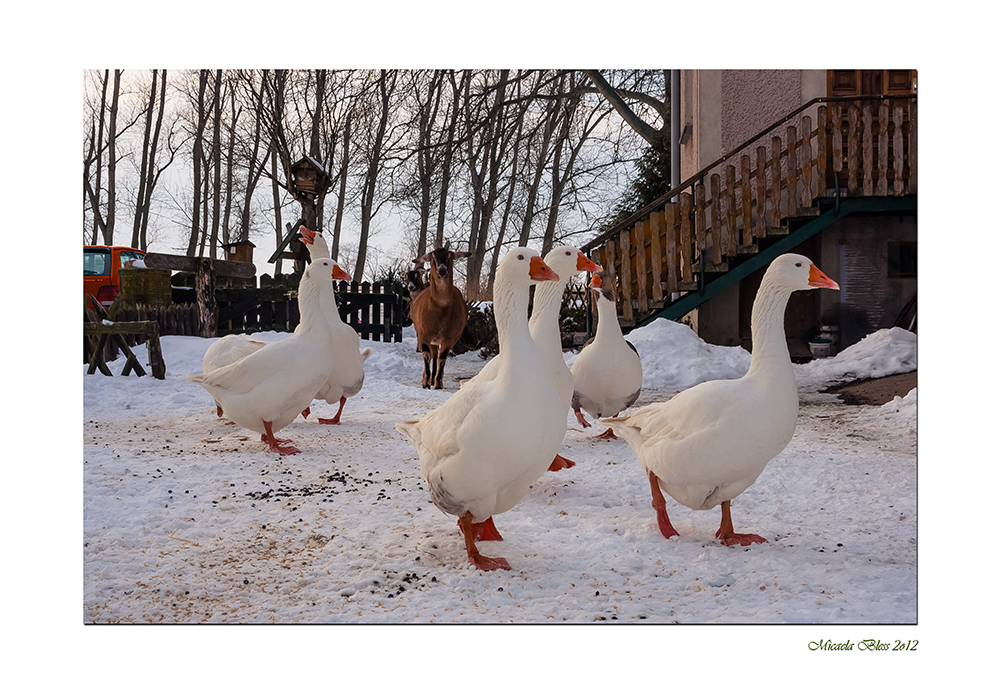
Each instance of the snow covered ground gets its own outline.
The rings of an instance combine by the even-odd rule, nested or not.
[[[577,462],[576,468],[544,475],[515,509],[496,518],[505,541],[480,543],[484,555],[505,556],[514,570],[482,573],[469,565],[455,520],[434,508],[420,478],[416,452],[392,425],[434,409],[485,363],[474,353],[449,359],[444,392],[420,389],[421,361],[411,332],[401,344],[364,343],[373,348],[362,393],[348,401],[340,426],[320,426],[315,419],[336,411],[321,401],[282,432],[304,452],[284,458],[269,452],[255,434],[217,419],[210,396],[184,376],[198,372],[210,339],[164,337],[167,379],[120,377],[123,361],[111,364],[115,377],[83,376],[83,623],[408,624],[592,624],[584,629],[471,631],[354,630],[337,640],[349,652],[381,646],[387,636],[418,667],[426,647],[480,653],[466,638],[575,652],[595,642],[658,656],[661,638],[675,654],[719,647],[766,656],[776,637],[786,651],[810,653],[810,643],[912,640],[918,613],[916,391],[882,407],[847,406],[820,390],[837,382],[910,371],[916,367],[916,336],[896,329],[879,332],[835,357],[795,367],[801,398],[799,426],[791,444],[732,505],[736,529],[764,535],[770,542],[746,548],[721,546],[714,540],[719,511],[694,512],[667,499],[672,522],[682,537],[667,541],[658,533],[646,481],[626,443],[592,439],[602,426],[582,430],[571,415],[561,454]],[[749,365],[749,354],[738,348],[706,345],[685,326],[660,321],[630,334],[644,362],[644,389],[638,405],[661,400],[704,379],[740,377]],[[714,624],[714,628],[659,632],[600,628],[594,624]],[[800,627],[748,631],[719,624],[813,624]],[[265,341],[285,336],[265,332]]]
[[[442,402],[485,362],[470,353],[448,361],[446,391],[420,389],[421,361],[410,336],[400,344],[373,343],[363,392],[349,400],[340,426],[319,425],[314,417],[333,415],[324,402],[281,432],[304,452],[283,458],[268,451],[255,434],[216,418],[211,397],[184,376],[199,372],[208,340],[191,337],[163,338],[168,379],[90,376],[84,377],[84,570],[83,621],[97,623],[742,623],[915,624],[917,614],[916,485],[916,392],[891,407],[848,407],[817,391],[838,380],[909,371],[916,367],[915,335],[897,329],[876,334],[836,357],[796,367],[802,403],[799,427],[791,444],[732,506],[737,529],[765,535],[770,542],[747,549],[720,546],[714,539],[719,511],[695,512],[669,501],[668,510],[682,538],[666,541],[657,531],[646,481],[625,442],[596,440],[570,416],[562,454],[578,463],[574,469],[545,474],[516,508],[496,519],[505,541],[481,544],[484,554],[506,556],[514,570],[483,574],[468,564],[455,520],[434,508],[421,482],[416,454],[392,423],[419,416]],[[640,404],[659,400],[705,379],[741,376],[750,363],[747,351],[704,344],[687,326],[660,321],[631,335],[642,357],[646,375]]]

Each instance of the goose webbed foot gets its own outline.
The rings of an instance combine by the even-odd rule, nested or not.
[[[557,454],[547,470],[550,471],[557,471],[575,466],[575,462]]]
[[[767,539],[755,534],[746,534],[736,533],[732,523],[730,505],[730,501],[724,501],[722,504],[722,518],[719,530],[716,531],[716,536],[723,545],[732,546],[730,545],[749,546],[756,543],[767,543]]]
[[[511,567],[505,558],[499,557],[494,558],[482,556],[476,547],[474,542],[474,538],[476,531],[473,527],[472,516],[471,512],[468,512],[459,519],[459,525],[465,540],[469,562],[481,570],[486,571],[490,571],[500,569],[507,570],[511,570]],[[491,518],[483,523],[477,523],[483,525],[492,520]]]
[[[263,421],[264,426],[266,433],[261,435],[261,441],[267,444],[271,452],[276,452],[282,455],[296,454],[302,452],[297,448],[290,445],[282,447],[281,443],[291,443],[290,439],[280,439],[275,437],[272,431],[272,422],[267,421]]]
[[[339,401],[339,408],[336,414],[333,418],[319,418],[318,420],[319,424],[340,425],[340,418],[346,402],[346,396],[342,396]]]
[[[659,480],[653,472],[649,470],[648,475],[650,483],[652,496],[652,506],[656,512],[658,526],[661,533],[664,537],[668,539],[679,534],[672,526],[669,520],[666,509],[666,503],[659,485]]]

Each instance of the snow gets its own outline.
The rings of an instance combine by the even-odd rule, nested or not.
[[[736,530],[762,534],[769,543],[746,548],[721,546],[714,538],[719,511],[694,512],[667,499],[671,520],[682,536],[668,541],[658,534],[647,482],[625,442],[592,439],[602,424],[583,430],[570,414],[561,454],[577,462],[574,468],[544,475],[516,508],[495,519],[505,541],[479,543],[484,555],[506,557],[514,570],[482,573],[468,564],[455,520],[434,508],[419,476],[417,454],[392,424],[420,416],[440,404],[486,363],[474,352],[448,359],[444,392],[419,388],[422,363],[411,328],[400,343],[364,342],[372,348],[362,393],[348,400],[339,427],[316,423],[336,410],[321,401],[280,433],[304,452],[283,458],[266,450],[257,435],[217,418],[211,396],[184,377],[201,371],[202,356],[213,340],[169,335],[161,339],[167,380],[120,375],[125,360],[109,364],[115,377],[83,376],[83,623],[570,624],[810,624],[827,627],[816,636],[794,635],[795,648],[817,639],[846,639],[829,625],[912,625],[917,621],[916,390],[882,407],[847,406],[821,389],[835,382],[914,370],[916,338],[903,330],[881,331],[835,357],[794,367],[800,383],[800,419],[795,437],[752,486],[732,503]],[[750,365],[747,351],[705,344],[686,326],[659,320],[628,335],[644,361],[644,389],[638,405],[661,400],[704,379],[740,377]],[[285,334],[261,333],[263,341],[283,339]],[[850,631],[854,642],[872,631]],[[144,364],[145,348],[134,350]]]
[[[468,564],[455,520],[435,509],[422,485],[415,451],[392,425],[434,409],[484,363],[474,352],[449,359],[444,392],[419,388],[422,363],[410,331],[401,343],[372,342],[364,390],[347,402],[341,426],[320,426],[314,417],[333,415],[322,401],[283,431],[304,453],[283,458],[266,450],[257,435],[216,418],[211,396],[184,377],[198,372],[210,339],[170,336],[162,338],[167,378],[84,376],[84,621],[99,623],[734,623],[911,624],[916,621],[916,391],[885,407],[846,407],[819,390],[824,382],[911,370],[915,366],[913,334],[892,330],[877,333],[834,358],[794,367],[804,385],[799,428],[791,444],[732,506],[737,527],[769,537],[769,543],[745,549],[721,546],[714,540],[718,511],[695,512],[674,503],[667,508],[682,538],[666,541],[657,533],[646,481],[625,442],[593,440],[601,425],[583,431],[571,415],[561,454],[577,462],[576,468],[544,475],[516,508],[496,519],[505,541],[481,543],[485,555],[504,555],[514,570],[483,574]],[[660,321],[629,334],[644,360],[644,404],[710,378],[742,376],[750,362],[744,349],[708,346],[684,325]],[[265,342],[287,336],[263,332]],[[109,364],[119,374],[125,361]]]

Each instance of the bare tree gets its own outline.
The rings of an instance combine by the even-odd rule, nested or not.
[[[198,70],[199,81],[196,118],[196,129],[193,144],[193,198],[191,220],[191,230],[187,250],[187,256],[195,256],[202,233],[201,218],[203,186],[202,179],[202,170],[204,154],[204,133],[207,121],[207,113],[205,107],[205,93],[207,86],[208,70]]]
[[[398,71],[381,70],[373,85],[376,94],[371,115],[375,121],[374,126],[374,133],[369,141],[366,153],[368,162],[364,180],[360,205],[360,226],[357,259],[353,276],[355,281],[361,281],[364,273],[371,223],[376,207],[376,195],[386,147],[386,135],[392,110],[391,103],[398,82]]]
[[[591,80],[599,93],[606,98],[629,126],[645,140],[652,145],[669,144],[670,130],[669,76],[668,71],[624,71],[620,73],[624,79],[633,82],[617,87],[613,86],[599,70],[583,70],[584,74]],[[648,117],[629,103],[647,106],[662,122],[658,127],[647,122]],[[657,85],[650,79],[658,76],[662,81],[661,85]],[[657,96],[651,93],[654,88],[663,96]]]
[[[143,250],[147,249],[147,236],[151,203],[154,188],[161,174],[173,159],[172,151],[166,165],[157,169],[156,160],[165,107],[166,85],[166,69],[161,74],[154,70],[152,74],[150,93],[147,105],[139,175],[139,185],[136,201],[136,210],[133,223],[132,246]],[[157,100],[157,90],[159,82],[159,97]],[[154,108],[157,110],[154,123]]]

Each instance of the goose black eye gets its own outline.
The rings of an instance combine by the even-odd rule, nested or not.
[[[518,255],[518,260],[523,260],[524,258],[524,256],[522,255]]]
[[[572,253],[568,251],[564,254],[567,256],[570,256],[571,254]]]
[[[798,262],[794,265],[797,267],[801,267],[802,265],[802,263],[800,262]]]

